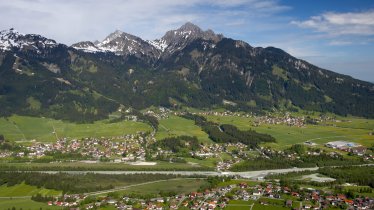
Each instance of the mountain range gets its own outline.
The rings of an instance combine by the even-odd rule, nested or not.
[[[243,41],[227,38],[210,30],[205,31],[190,22],[177,29],[169,31],[159,39],[149,41],[118,30],[110,34],[102,41],[84,41],[68,46],[42,36],[33,34],[23,34],[12,29],[0,31],[0,116],[16,114],[42,116],[81,122],[86,122],[106,118],[111,113],[122,107],[130,107],[141,109],[152,106],[161,106],[178,108],[184,106],[203,108],[224,107],[228,109],[258,112],[275,109],[295,110],[300,109],[374,118],[374,84],[320,68],[305,61],[294,57],[280,49],[272,47],[254,47]]]

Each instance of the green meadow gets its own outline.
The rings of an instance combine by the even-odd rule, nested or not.
[[[185,119],[181,117],[170,115],[171,116],[167,119],[163,119],[159,121],[159,128],[157,133],[156,136],[157,139],[162,139],[168,137],[172,137],[184,135],[191,136],[195,136],[202,142],[206,143],[211,141],[208,137],[208,136],[204,131],[203,132],[199,126],[196,126],[192,120]]]
[[[45,203],[37,202],[30,200],[32,199],[26,198],[19,198],[21,199],[15,198],[10,198],[4,199],[0,198],[0,209],[3,210],[11,209],[14,207],[18,210],[20,209],[25,210],[41,210],[39,209],[48,210],[61,210],[64,208],[60,207],[54,206],[49,206]]]
[[[58,136],[58,138],[65,137],[75,138],[94,137],[99,137],[103,136],[107,137],[116,136],[120,136],[126,134],[134,134],[139,131],[150,131],[151,127],[145,123],[129,121],[123,121],[115,123],[111,123],[107,120],[98,121],[92,124],[79,124],[44,118],[21,116],[13,116],[6,118],[0,118],[0,134],[4,135],[6,139],[13,141],[27,141],[34,140],[48,142],[55,141]]]
[[[176,179],[172,180],[163,181],[152,183],[130,187],[125,190],[117,192],[122,193],[129,194],[133,193],[141,195],[154,194],[158,194],[161,192],[174,192],[178,194],[188,193],[197,191],[200,187],[207,184],[207,181],[203,179]]]
[[[32,186],[22,183],[23,184],[18,184],[13,186],[7,187],[6,185],[0,186],[0,197],[13,197],[26,196],[30,196],[38,194],[38,193],[44,196],[47,195],[60,195],[62,192],[54,190],[42,188],[38,188],[34,186]]]

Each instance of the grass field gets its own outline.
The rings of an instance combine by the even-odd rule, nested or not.
[[[26,196],[30,196],[35,195],[39,193],[42,195],[60,195],[62,192],[59,191],[42,188],[38,188],[34,186],[27,185],[23,183],[24,184],[19,184],[14,186],[8,187],[6,185],[0,186],[0,197],[11,197]]]
[[[48,210],[60,210],[64,209],[62,207],[52,206],[48,206],[47,204],[33,201],[30,199],[24,198],[20,199],[16,199],[12,198],[14,199],[0,199],[0,209],[3,210],[12,209],[12,207],[14,207],[18,210],[20,209],[25,210],[41,210],[39,209]]]
[[[252,129],[262,133],[266,133],[271,135],[277,139],[277,143],[265,144],[274,148],[283,149],[297,143],[302,143],[309,140],[318,144],[322,144],[330,141],[343,140],[355,142],[366,146],[370,146],[374,144],[374,135],[369,135],[369,133],[373,128],[369,129],[372,124],[374,126],[374,120],[358,119],[354,119],[346,118],[346,120],[351,120],[351,123],[343,122],[335,126],[329,125],[308,125],[304,128],[301,128],[293,126],[292,127],[284,125],[271,125],[263,124],[257,127],[252,126],[252,119],[248,118],[236,117],[208,116],[209,120],[216,122],[236,125],[239,129],[246,130]]]
[[[44,118],[21,116],[12,116],[8,118],[0,118],[0,134],[4,135],[6,139],[13,141],[23,141],[36,139],[38,141],[42,141],[47,142],[56,140],[56,135],[60,138],[61,137],[81,138],[88,137],[99,137],[103,136],[107,137],[116,136],[120,136],[126,134],[133,134],[139,131],[150,131],[151,127],[144,123],[129,121],[123,121],[116,123],[109,123],[108,120],[98,121],[92,124],[79,124]],[[56,134],[54,134],[54,129]]]
[[[191,136],[195,136],[202,142],[206,143],[211,141],[206,133],[202,131],[200,127],[195,125],[194,121],[185,119],[177,116],[171,115],[168,119],[164,119],[160,120],[159,129],[156,135],[157,140],[158,139],[162,139],[168,137],[179,136],[184,135]]]
[[[225,209],[226,210],[240,210],[244,209],[261,210],[288,210],[291,208],[282,207],[284,206],[266,205],[262,205],[258,202],[260,201],[251,201],[253,200],[245,201],[238,201],[232,200],[234,201],[230,201],[228,205]],[[285,202],[282,200],[280,200],[281,203]],[[251,205],[253,205],[252,209],[251,206]]]
[[[157,194],[161,192],[174,192],[178,194],[194,192],[198,190],[200,186],[207,184],[207,181],[203,179],[180,179],[176,180],[170,180],[142,185],[128,188],[128,189],[121,191],[118,192],[128,194],[133,193],[142,195],[153,194]]]

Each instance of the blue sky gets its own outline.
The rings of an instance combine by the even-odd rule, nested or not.
[[[228,37],[243,40],[256,47],[276,46],[282,49],[294,56],[308,61],[318,66],[341,73],[350,75],[356,78],[374,82],[374,0],[182,0],[103,0],[13,0],[11,1],[0,1],[0,29],[7,29],[13,27],[23,33],[37,33],[69,45],[76,42],[86,40],[100,40],[110,33],[117,29],[139,36],[145,39],[155,39],[160,37],[168,30],[177,28],[188,21],[195,23],[203,29],[211,29]]]

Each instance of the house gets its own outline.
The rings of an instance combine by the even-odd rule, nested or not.
[[[284,193],[289,193],[290,191],[291,190],[287,187],[284,187],[283,190]]]
[[[261,194],[262,193],[258,190],[254,190],[252,194],[252,195],[256,196],[260,196]]]
[[[305,206],[304,204],[304,209],[311,209],[312,206],[308,204],[306,204]]]
[[[248,187],[247,183],[243,182],[239,184],[239,186],[241,189],[246,188]]]
[[[360,146],[358,147],[352,148],[351,151],[352,153],[360,156],[364,155],[366,152],[366,148],[362,146]]]
[[[292,202],[293,204],[292,200],[287,200],[286,203],[287,208],[288,207],[292,207]]]
[[[300,196],[299,193],[296,192],[292,192],[291,195],[295,197],[299,197]]]

